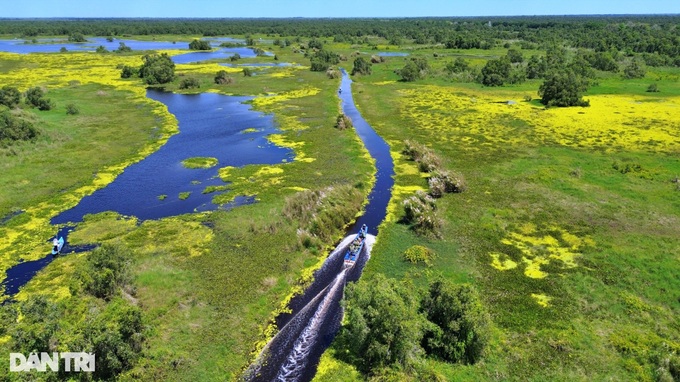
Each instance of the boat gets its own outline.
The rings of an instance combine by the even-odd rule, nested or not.
[[[64,245],[64,241],[63,237],[60,237],[57,241],[56,237],[55,240],[53,242],[53,248],[51,254],[54,255],[60,254],[62,249]]]
[[[368,227],[364,224],[354,238],[350,244],[345,255],[344,260],[344,264],[345,268],[348,268],[354,266],[363,248],[368,231]]]

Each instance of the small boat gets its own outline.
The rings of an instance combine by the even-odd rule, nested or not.
[[[368,227],[364,224],[350,244],[345,255],[344,260],[344,264],[345,268],[353,267],[363,248],[368,231]]]
[[[54,255],[60,254],[62,249],[64,245],[64,241],[63,237],[60,237],[57,241],[56,237],[55,240],[53,242],[53,248],[51,254]]]

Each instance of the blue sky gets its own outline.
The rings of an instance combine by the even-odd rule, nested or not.
[[[669,13],[680,14],[680,0],[410,0],[277,0],[92,0],[0,0],[1,17],[271,17],[389,17],[530,15],[597,14],[648,14]]]

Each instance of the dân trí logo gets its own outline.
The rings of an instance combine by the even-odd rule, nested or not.
[[[60,365],[60,359],[64,359],[64,372],[95,372],[95,354],[83,352],[54,352],[50,353],[42,352],[40,354],[36,353],[30,353],[28,357],[20,353],[10,353],[10,372],[28,372],[33,371],[46,372],[48,367],[53,372],[59,371]]]

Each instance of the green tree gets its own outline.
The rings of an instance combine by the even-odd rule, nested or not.
[[[515,49],[509,49],[507,53],[507,56],[511,63],[521,63],[525,60],[521,52]]]
[[[353,69],[351,73],[353,75],[357,74],[366,75],[370,75],[372,71],[372,66],[370,62],[363,57],[359,56],[354,61]]]
[[[68,38],[68,41],[75,42],[85,42],[87,41],[83,34],[78,32],[76,32],[71,34],[70,34]]]
[[[417,65],[412,61],[408,61],[404,67],[400,71],[399,69],[399,74],[404,82],[411,82],[415,81],[420,78],[420,72]]]
[[[109,52],[108,49],[107,49],[102,45],[101,45],[97,47],[96,52],[97,53],[107,53]]]
[[[542,98],[541,102],[545,105],[550,106],[566,107],[573,106],[589,106],[589,102],[582,99],[582,95],[587,89],[588,81],[580,77],[570,70],[566,72],[554,72],[548,76],[539,89],[539,94]]]
[[[174,80],[174,75],[175,65],[171,59],[165,52],[161,54],[148,54],[143,56],[143,63],[139,70],[139,76],[144,79],[146,83],[151,85],[168,83]]]
[[[20,103],[21,99],[21,94],[17,88],[8,85],[4,85],[0,90],[0,105],[6,106],[10,109],[16,107]]]
[[[241,58],[240,54],[236,53],[235,53],[231,56],[229,57],[230,61],[234,62],[240,59],[241,59]]]
[[[457,57],[455,60],[446,64],[445,69],[449,74],[460,73],[464,72],[469,70],[469,65],[467,61],[461,57]]]
[[[194,50],[211,50],[212,48],[209,42],[204,40],[202,40],[194,39],[189,45],[189,49]]]
[[[469,364],[474,364],[479,360],[488,342],[490,320],[488,314],[481,303],[477,292],[471,285],[455,285],[449,281],[441,279],[432,283],[427,294],[421,302],[421,310],[429,321],[434,324],[427,329],[423,339],[423,345],[427,353],[449,362],[459,362]]]
[[[50,301],[44,296],[39,296],[31,295],[27,300],[20,303],[17,309],[20,313],[22,318],[20,321],[15,321],[9,332],[13,342],[12,349],[26,354],[32,352],[46,352],[54,350],[50,344],[54,343],[53,339],[59,327],[58,323],[60,315],[59,309],[56,304]]]
[[[506,82],[507,82],[510,75],[512,66],[510,60],[506,57],[502,57],[499,59],[489,60],[482,69],[481,74],[481,83],[486,86],[502,86]]]
[[[44,91],[39,87],[35,87],[28,89],[25,95],[26,103],[32,106],[37,108],[42,111],[50,110],[56,105],[49,99],[44,97],[45,95]]]
[[[320,41],[316,39],[311,39],[308,43],[308,48],[313,49],[319,49],[319,50],[323,49],[323,43]]]
[[[137,76],[139,72],[138,68],[136,68],[126,65],[124,65],[121,71],[121,78],[129,78],[135,76]]]
[[[119,47],[114,51],[117,53],[121,53],[130,52],[133,50],[123,42],[119,42]]]
[[[180,89],[200,88],[200,85],[199,80],[193,77],[187,77],[189,78],[184,78],[180,81],[179,88]]]
[[[531,79],[542,78],[546,73],[547,69],[544,60],[533,54],[527,62],[526,72],[527,78]]]
[[[40,135],[40,131],[29,121],[14,115],[8,110],[0,111],[0,143],[11,143],[15,141],[33,141]]]
[[[409,368],[416,362],[423,352],[420,343],[426,322],[418,312],[418,297],[413,293],[413,288],[393,279],[389,279],[379,273],[369,279],[363,279],[356,283],[347,285],[345,300],[347,323],[342,328],[338,336],[337,345],[339,349],[337,354],[366,374],[378,369],[391,366]]]
[[[234,79],[230,76],[229,76],[227,72],[223,70],[221,70],[217,72],[215,77],[214,78],[214,82],[217,84],[229,84],[234,82]]]
[[[244,67],[242,71],[243,75],[247,77],[251,77],[253,74],[252,68]]]
[[[638,58],[634,58],[629,65],[624,68],[624,77],[628,79],[635,79],[644,78],[646,74],[646,69],[644,64]]]
[[[340,61],[340,56],[333,52],[321,49],[314,53],[310,58],[311,67],[311,71],[322,71],[324,72],[333,65],[337,65]]]
[[[68,51],[66,47],[61,47],[59,51],[60,53],[64,53],[68,52]]]
[[[78,272],[78,277],[81,281],[86,292],[96,297],[106,299],[110,299],[118,294],[119,289],[127,284],[131,281],[130,265],[131,257],[129,252],[125,247],[108,244],[104,244],[89,254]]]

